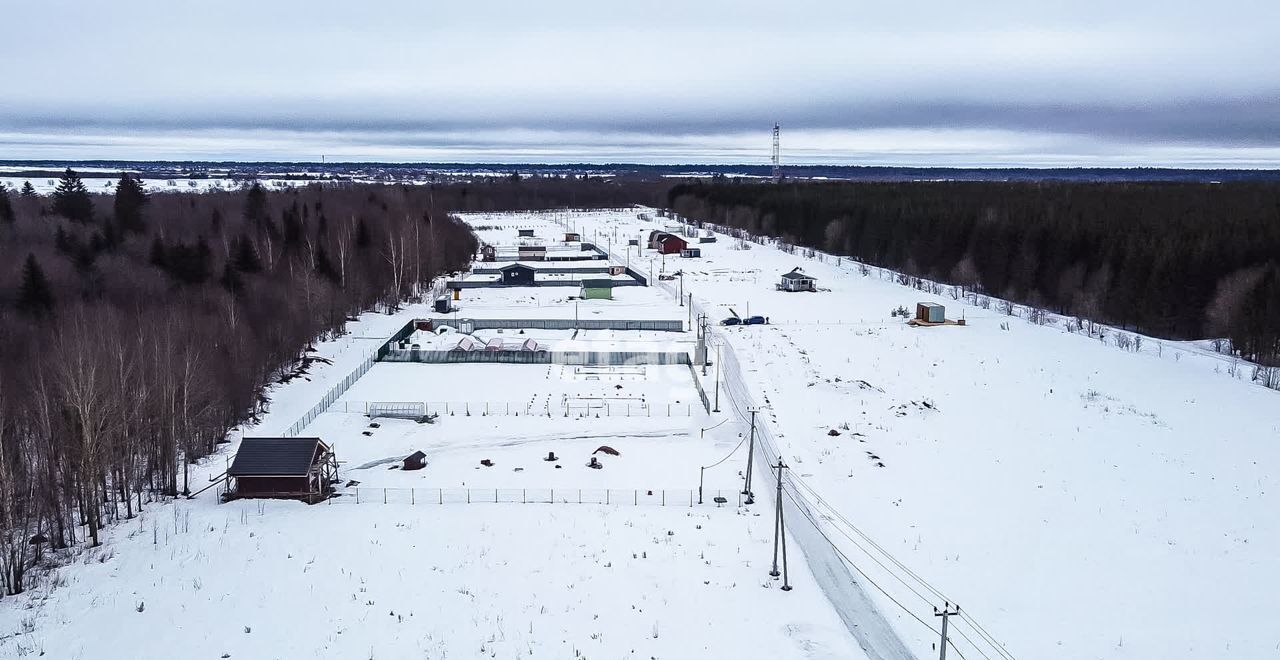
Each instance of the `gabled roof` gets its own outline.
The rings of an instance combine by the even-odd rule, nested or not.
[[[799,267],[797,267],[791,271],[782,275],[783,279],[793,280],[802,279],[816,280],[816,278],[803,272]]]
[[[403,460],[421,460],[426,458],[426,455],[422,450],[416,451],[405,459]]]
[[[505,272],[506,271],[520,269],[518,270],[523,270],[534,271],[535,269],[531,266],[524,264],[519,263],[515,263],[503,267],[498,270]]]
[[[256,438],[243,438],[228,474],[233,477],[256,476],[306,476],[309,472],[318,447],[322,446],[327,447],[319,438]]]

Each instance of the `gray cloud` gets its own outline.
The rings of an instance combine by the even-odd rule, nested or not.
[[[1085,0],[1053,6],[998,0],[971,6],[932,0],[886,6],[819,0],[778,3],[736,1],[602,3],[586,1],[457,3],[387,1],[372,7],[355,3],[233,0],[178,6],[157,0],[140,0],[127,6],[56,0],[6,9],[13,37],[0,43],[4,80],[0,85],[0,152],[15,158],[74,152],[78,142],[86,157],[143,157],[143,153],[181,154],[184,134],[191,154],[275,154],[287,159],[333,148],[406,160],[511,154],[594,160],[762,158],[758,137],[776,120],[784,123],[794,159],[922,163],[971,155],[967,162],[983,164],[994,158],[1071,159],[1087,165],[1130,153],[1136,164],[1177,153],[1181,162],[1267,163],[1280,143],[1280,45],[1274,37],[1280,5],[1256,0],[1225,0],[1209,11],[1202,3],[1144,0],[1120,3]],[[1001,135],[998,149],[969,141],[983,130]],[[829,154],[808,145],[836,135]],[[883,132],[894,132],[906,146],[883,141]]]

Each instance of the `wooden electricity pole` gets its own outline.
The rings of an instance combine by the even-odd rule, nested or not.
[[[750,504],[754,503],[751,489],[752,471],[754,452],[754,446],[757,409],[749,409],[751,416],[751,421],[748,457],[745,473],[744,484],[742,494],[747,496],[745,503]]]
[[[782,576],[783,582],[781,590],[789,592],[792,588],[789,582],[787,567],[786,546],[783,510],[783,470],[787,467],[779,456],[777,467],[777,483],[775,519],[775,533],[773,563],[770,575],[774,577]],[[779,547],[781,547],[782,565],[781,574],[778,568]]]
[[[948,617],[959,614],[960,610],[958,605],[953,606],[949,603],[944,603],[944,608],[940,610],[934,606],[934,616],[942,618],[941,633],[940,660],[945,660],[948,640]]]

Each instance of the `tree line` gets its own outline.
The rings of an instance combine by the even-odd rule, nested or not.
[[[470,229],[452,216],[453,212],[612,206],[662,200],[667,184],[590,179],[512,177],[481,183],[440,186],[319,185],[270,191],[257,185],[234,192],[148,194],[138,180],[123,174],[110,195],[91,194],[75,172],[67,170],[51,197],[0,188],[0,582],[6,595],[23,592],[31,567],[79,544],[98,545],[103,526],[132,516],[152,502],[190,492],[188,466],[215,451],[233,428],[255,420],[269,405],[269,386],[304,373],[313,363],[311,343],[342,334],[347,321],[364,310],[395,307],[421,294],[432,278],[467,267],[478,245]]]
[[[682,215],[774,237],[792,244],[820,249],[917,276],[946,282],[1032,306],[1171,339],[1227,338],[1236,355],[1270,365],[1280,365],[1280,182],[1183,183],[942,182],[758,184],[712,181],[678,184],[669,192],[669,205]]]

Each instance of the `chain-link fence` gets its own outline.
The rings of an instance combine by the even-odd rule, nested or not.
[[[538,403],[502,401],[423,401],[419,402],[351,401],[339,401],[333,404],[332,412],[354,413],[375,416],[395,417],[450,416],[529,416],[552,417],[688,417],[694,415],[699,405],[679,402],[663,403],[585,399],[566,402],[559,401]]]
[[[360,378],[376,363],[376,355],[370,355],[346,377],[332,387],[318,403],[285,431],[280,434],[284,437],[295,437],[317,417],[332,405]]]
[[[342,488],[336,496],[326,500],[329,505],[357,504],[422,505],[473,504],[587,504],[621,506],[677,506],[690,507],[699,505],[722,506],[740,506],[744,496],[736,490],[708,489],[701,492],[697,489],[593,489],[571,488],[434,488],[368,487]]]

